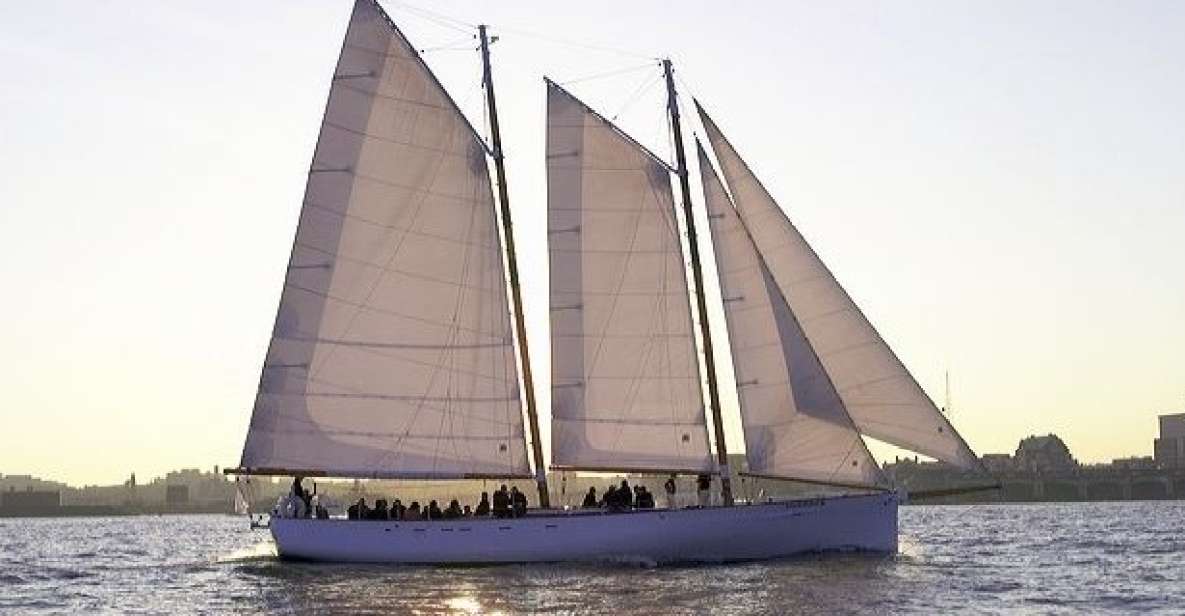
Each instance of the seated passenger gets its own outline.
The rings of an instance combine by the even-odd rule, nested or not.
[[[510,498],[507,490],[507,486],[503,484],[498,491],[495,492],[493,498],[493,514],[495,517],[502,518],[508,517],[510,510]]]
[[[365,498],[360,498],[358,501],[358,520],[365,520],[370,519],[370,508],[367,506]]]
[[[518,490],[517,487],[512,487],[511,490],[510,495],[513,517],[525,517],[528,504],[527,498],[524,493]]]
[[[617,508],[617,498],[616,489],[612,484],[604,491],[601,503],[604,508],[612,510]]]
[[[623,479],[618,490],[618,504],[623,509],[631,509],[633,506],[633,493],[627,481]]]
[[[468,518],[474,516],[471,508],[468,504],[463,507],[462,517]]]
[[[459,503],[456,499],[452,499],[443,514],[444,519],[456,519],[461,517],[461,509]]]
[[[582,508],[594,508],[598,507],[598,502],[595,487],[590,487],[582,503]]]
[[[389,512],[390,519],[395,520],[403,520],[406,509],[399,499],[394,499],[394,501]]]
[[[428,507],[427,514],[427,519],[434,520],[438,520],[443,518],[443,513],[440,509],[436,500],[431,500]]]
[[[387,520],[388,516],[387,501],[384,499],[378,499],[375,504],[375,508],[372,510],[370,519],[375,520]]]
[[[475,515],[479,517],[486,517],[490,515],[491,507],[488,492],[482,492],[479,504],[476,507]]]
[[[418,521],[422,519],[420,504],[416,501],[413,501],[408,509],[407,508],[404,514],[404,519],[408,521]]]
[[[653,509],[655,506],[655,500],[653,494],[644,486],[638,486],[636,502],[637,508],[642,509]]]
[[[347,509],[347,520],[355,520],[359,519],[359,507],[357,503],[350,505]]]

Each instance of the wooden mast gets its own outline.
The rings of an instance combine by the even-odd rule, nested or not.
[[[713,424],[718,462],[720,468],[722,502],[727,506],[733,506],[730,473],[716,373],[712,340],[708,320],[702,270],[695,225],[691,204],[691,195],[678,106],[671,62],[669,58],[662,61],[668,96],[668,110],[672,127],[677,166],[676,170],[679,180],[685,217],[701,335],[703,343],[708,386],[709,402]]]
[[[490,122],[492,155],[494,160],[510,285],[518,339],[518,346],[525,390],[525,396],[540,508],[550,508],[550,501],[537,410],[518,272],[504,161],[489,52],[489,42],[486,25],[478,25],[483,66],[483,81],[485,88]]]

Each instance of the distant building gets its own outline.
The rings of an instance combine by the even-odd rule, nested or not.
[[[13,513],[35,513],[45,511],[51,511],[60,507],[61,503],[61,494],[57,491],[34,490],[30,488],[20,491],[13,489],[0,494],[0,509]]]
[[[1016,470],[1044,473],[1053,473],[1076,469],[1080,464],[1073,458],[1066,444],[1057,436],[1053,434],[1043,436],[1030,436],[1021,440],[1015,453],[1012,462]]]
[[[1154,439],[1154,457],[1157,467],[1165,469],[1185,468],[1185,413],[1159,415],[1159,438]]]
[[[165,504],[171,506],[178,506],[188,504],[189,500],[189,487],[186,485],[168,485],[166,488],[166,493]]]
[[[1112,460],[1110,467],[1117,470],[1153,470],[1157,468],[1157,464],[1152,456],[1134,456],[1130,457],[1122,458]]]
[[[1008,472],[1014,469],[1012,457],[1010,454],[984,454],[981,458],[984,466],[990,473],[997,474]]]

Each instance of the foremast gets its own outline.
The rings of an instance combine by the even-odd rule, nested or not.
[[[708,389],[709,405],[711,413],[717,458],[720,469],[722,503],[730,507],[733,503],[730,472],[716,372],[712,340],[708,319],[703,276],[692,206],[688,172],[682,135],[681,122],[671,61],[667,57],[662,62],[668,97],[668,113],[670,118],[676,157],[676,173],[679,182],[687,232],[700,331],[703,348]]]
[[[491,134],[491,154],[494,161],[508,275],[512,298],[512,310],[515,320],[519,354],[525,391],[525,399],[540,507],[550,508],[550,499],[542,448],[537,409],[519,278],[500,129],[490,59],[487,26],[483,24],[478,26],[483,67],[483,82],[486,94]]]

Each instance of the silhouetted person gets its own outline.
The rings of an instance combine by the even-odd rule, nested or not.
[[[417,501],[413,501],[404,514],[404,519],[410,521],[417,521],[423,519],[420,506]]]
[[[511,504],[514,517],[521,517],[525,516],[528,505],[526,494],[517,489],[517,487],[512,487],[510,494]]]
[[[406,508],[399,499],[394,499],[394,501],[389,512],[391,520],[403,520],[406,510]]]
[[[347,520],[355,520],[359,519],[359,507],[358,503],[354,503],[347,508]]]
[[[642,509],[653,509],[655,506],[655,502],[653,494],[644,486],[637,486],[636,503],[637,508]]]
[[[630,509],[633,505],[633,495],[630,487],[627,481],[623,479],[617,491],[618,503],[619,507],[623,509]]]
[[[375,505],[375,507],[371,513],[370,519],[375,520],[387,520],[388,516],[387,501],[384,499],[377,499]]]
[[[476,507],[475,515],[479,517],[486,517],[490,515],[491,508],[489,496],[488,492],[482,492],[482,494],[479,503]]]
[[[598,507],[598,499],[596,493],[595,487],[590,487],[584,498],[582,505],[582,508],[594,508]]]
[[[461,509],[459,503],[456,499],[452,499],[443,514],[444,519],[455,519],[461,517]]]
[[[463,507],[462,517],[468,518],[474,516],[471,508],[468,504]]]
[[[428,507],[428,513],[427,518],[431,520],[438,520],[443,518],[443,513],[440,509],[436,500],[431,500]]]
[[[601,503],[603,507],[612,510],[616,509],[618,506],[617,490],[612,484],[604,491]]]
[[[707,474],[701,474],[697,476],[697,496],[699,507],[707,507],[710,503],[711,476]]]
[[[495,517],[501,518],[508,517],[510,510],[510,498],[507,490],[507,486],[503,484],[498,491],[493,494],[493,513]]]
[[[358,520],[365,520],[370,519],[370,509],[366,503],[365,498],[360,498],[357,505],[358,507]]]
[[[664,484],[665,499],[666,499],[665,505],[669,509],[675,508],[675,502],[677,489],[676,476],[675,474],[671,474]]]

